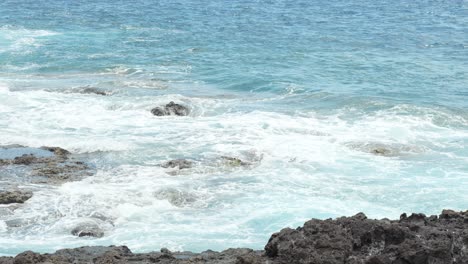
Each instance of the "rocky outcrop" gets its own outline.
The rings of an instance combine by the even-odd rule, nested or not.
[[[444,210],[439,217],[433,216],[427,217],[423,214],[402,215],[399,221],[379,220],[371,220],[361,213],[351,217],[344,217],[333,220],[320,220],[314,219],[305,223],[303,227],[295,229],[287,228],[278,233],[273,234],[265,248],[265,252],[267,256],[281,263],[383,263],[468,263],[468,211],[459,213]]]
[[[197,254],[189,252],[171,252],[166,249],[156,252],[141,254],[134,254],[126,246],[116,247],[87,247],[60,250],[53,254],[39,254],[28,251],[20,254],[14,258],[8,257],[0,258],[0,263],[135,263],[150,263],[183,264],[193,263],[222,264],[258,264],[262,263],[275,264],[326,264],[355,264],[359,263],[374,264],[464,264],[468,263],[468,211],[462,212],[457,212],[450,210],[445,210],[438,216],[426,216],[422,214],[401,215],[400,219],[391,221],[387,219],[377,220],[368,219],[364,214],[360,213],[354,216],[323,220],[313,219],[296,229],[286,228],[272,235],[264,250],[256,251],[249,249],[229,249],[221,252],[207,251]]]
[[[31,148],[17,145],[0,147],[0,171],[5,171],[5,173],[16,172],[21,172],[21,181],[35,183],[58,184],[68,181],[78,180],[91,175],[95,172],[88,165],[79,159],[75,158],[69,151],[59,147],[49,147]],[[7,167],[7,170],[2,170],[2,167]],[[14,179],[19,177],[10,177]]]
[[[182,116],[186,116],[190,113],[190,109],[188,107],[178,104],[177,104],[172,101],[171,102],[167,104],[163,107],[156,107],[151,110],[151,113],[156,116],[167,116],[171,115]]]
[[[23,203],[31,198],[33,194],[29,191],[15,190],[13,191],[0,191],[0,204],[2,204]]]

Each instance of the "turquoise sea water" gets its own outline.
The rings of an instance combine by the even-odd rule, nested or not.
[[[351,215],[361,211],[374,218],[397,218],[401,212],[439,213],[443,208],[468,209],[468,1],[302,1],[191,1],[128,1],[2,0],[0,4],[0,145],[19,144],[34,147],[45,145],[59,146],[84,155],[97,170],[97,175],[56,187],[38,186],[32,199],[17,209],[0,211],[0,255],[13,255],[29,249],[48,253],[60,248],[87,245],[126,245],[136,252],[155,250],[164,247],[174,250],[220,250],[230,247],[262,248],[271,234],[286,226],[298,226],[308,219]],[[97,213],[107,220],[99,222],[107,235],[98,239],[72,237],[70,230],[77,222],[90,221]],[[184,104],[193,109],[189,117],[154,117],[149,110],[170,101]],[[197,167],[173,176],[157,164],[176,157],[198,161]],[[220,156],[236,157],[255,164],[247,169],[213,165]],[[87,88],[95,88],[110,94],[106,96],[81,93]],[[23,224],[11,228],[6,223],[19,218]],[[388,155],[374,155],[375,149],[386,149]]]

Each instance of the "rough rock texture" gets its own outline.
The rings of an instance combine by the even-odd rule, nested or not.
[[[361,213],[354,216],[323,220],[312,219],[297,229],[286,228],[272,235],[266,246],[264,251],[254,251],[250,249],[229,249],[221,252],[207,251],[197,254],[189,252],[171,252],[165,248],[158,252],[153,252],[142,254],[133,254],[126,246],[116,247],[87,247],[60,250],[53,254],[39,254],[28,251],[20,254],[14,258],[8,257],[0,258],[0,263],[134,263],[147,263],[186,264],[190,263],[225,264],[300,264],[305,263],[316,264],[332,264],[336,263],[345,264],[388,264],[443,264],[447,263],[462,264],[468,263],[468,211],[462,212],[457,212],[450,210],[444,210],[440,215],[427,217],[423,214],[401,215],[400,220],[392,221],[387,219],[379,220],[371,220]]]
[[[184,116],[188,115],[190,111],[188,107],[178,104],[175,103],[171,101],[168,105],[167,103],[164,107],[156,107],[151,110],[152,115],[161,116],[175,115],[178,116]]]
[[[5,172],[5,174],[9,172],[21,173],[21,180],[24,182],[38,183],[55,184],[59,184],[64,182],[82,179],[84,177],[92,175],[94,172],[89,166],[82,161],[73,157],[72,153],[62,148],[56,147],[50,147],[30,148],[17,145],[13,146],[1,147],[0,149],[11,156],[7,158],[0,159],[0,172]],[[16,178],[1,174],[0,180],[4,177],[12,184],[11,180]],[[20,153],[13,157],[10,155]],[[13,175],[18,177],[18,174]]]
[[[265,248],[267,256],[282,263],[400,263],[468,263],[468,211],[459,213],[445,209],[439,217],[435,216],[427,217],[423,214],[402,215],[399,221],[379,220],[371,220],[361,213],[351,217],[344,217],[333,220],[319,220],[313,219],[305,223],[303,227],[296,229],[285,228],[280,233],[273,234]]]
[[[13,191],[0,191],[0,204],[22,203],[23,203],[32,197],[33,193],[29,191],[15,190]]]

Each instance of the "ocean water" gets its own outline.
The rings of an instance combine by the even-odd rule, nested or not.
[[[145,0],[131,1],[1,0],[0,5],[0,145],[19,144],[31,147],[59,146],[84,156],[96,169],[95,176],[57,186],[24,185],[36,189],[33,198],[14,210],[0,211],[0,255],[14,255],[25,250],[52,252],[60,248],[87,245],[126,245],[136,253],[167,247],[172,250],[220,250],[232,247],[262,248],[271,234],[286,226],[295,227],[312,218],[327,218],[364,212],[371,218],[396,218],[403,212],[439,213],[443,208],[466,210],[468,205],[468,2],[464,0],[442,1],[419,0],[371,1],[313,1],[298,0],[244,1]],[[192,111],[188,117],[154,117],[149,110],[171,101],[189,106]],[[84,221],[98,221],[106,234],[101,238],[77,238],[69,233],[73,226]],[[178,158],[193,159],[198,165],[174,175],[158,165],[165,161]],[[219,161],[221,156],[235,157],[253,164],[247,167],[230,166]],[[88,88],[98,89],[108,96],[82,93]],[[7,226],[8,221],[22,222],[16,227]],[[376,155],[382,148],[386,155]]]

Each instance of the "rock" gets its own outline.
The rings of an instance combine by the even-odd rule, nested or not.
[[[79,180],[84,177],[92,175],[94,170],[82,161],[76,159],[69,151],[59,147],[53,147],[45,146],[38,148],[34,148],[18,146],[14,146],[7,148],[4,147],[0,148],[0,157],[4,158],[0,160],[0,166],[10,166],[6,173],[11,172],[14,179],[20,179],[21,183],[27,182],[34,183],[59,184],[66,181]],[[8,178],[7,174],[1,177]],[[22,175],[18,175],[19,171]],[[10,181],[10,184],[15,183]]]
[[[79,93],[86,94],[93,94],[105,96],[109,93],[101,89],[93,87],[85,87],[79,91]]]
[[[443,210],[439,217],[443,219],[447,219],[456,218],[461,216],[462,215],[452,210]]]
[[[221,156],[221,157],[223,164],[228,165],[226,166],[236,167],[243,166],[247,166],[251,165],[251,163],[243,161],[240,159],[232,157],[225,156]]]
[[[106,253],[123,257],[132,255],[132,253],[128,247],[124,246],[111,246],[107,247],[101,246],[85,246],[80,248],[70,249],[62,249],[57,251],[54,255],[55,255],[67,261],[64,263],[74,263],[74,261],[78,260],[82,263],[96,263],[96,261],[103,260]]]
[[[12,162],[13,164],[20,165],[29,165],[33,163],[38,162],[38,158],[31,154],[25,154],[20,157],[15,157]]]
[[[2,204],[23,203],[28,200],[33,196],[32,192],[28,191],[24,191],[16,190],[14,191],[0,191],[0,204]]]
[[[70,153],[71,154],[69,151],[59,147],[50,147],[44,146],[39,149],[41,149],[46,150],[52,152],[57,156],[63,157],[67,157]]]
[[[156,116],[163,116],[167,115],[167,114],[164,108],[158,107],[154,108],[151,111],[152,114]]]
[[[197,196],[186,191],[179,190],[172,188],[167,188],[169,189],[165,189],[157,191],[154,194],[155,197],[160,200],[166,200],[173,205],[177,207],[183,207],[193,205],[197,200]]]
[[[393,153],[392,152],[390,149],[382,148],[375,148],[370,151],[370,153],[377,155],[384,156],[389,156]]]
[[[193,162],[189,160],[183,159],[174,159],[176,160],[171,160],[161,164],[161,167],[166,168],[176,168],[180,170],[183,169],[191,168],[193,166]]]
[[[421,153],[425,152],[425,148],[420,146],[399,144],[400,143],[391,143],[369,142],[349,142],[344,144],[349,148],[368,153],[378,156],[389,157],[397,157],[410,154],[414,154]]]
[[[14,259],[13,263],[16,264],[34,264],[44,262],[46,259],[46,257],[40,254],[32,252],[33,251],[27,251],[17,255]]]
[[[361,216],[347,217],[331,220],[311,220],[305,223],[303,227],[296,229],[284,229],[271,237],[265,248],[266,255],[282,263],[463,263],[468,260],[467,240],[463,242],[463,237],[467,237],[467,233],[468,223],[465,223],[459,218],[461,214],[452,211],[450,220],[459,219],[457,222],[440,219],[435,221],[422,214],[413,214],[409,217],[402,215],[399,221],[370,220]],[[432,225],[425,225],[427,221],[432,221]],[[452,261],[457,258],[457,262]]]
[[[168,105],[167,103],[164,107],[156,107],[151,110],[152,115],[161,116],[175,115],[178,116],[184,116],[188,115],[190,111],[188,107],[178,104],[175,103],[171,101]]]
[[[126,247],[105,247],[99,246],[60,250],[53,254],[39,254],[28,251],[20,254],[13,259],[9,257],[0,257],[0,263],[33,263],[153,263],[176,264],[202,263],[207,264],[336,264],[443,264],[447,263],[464,264],[468,263],[468,211],[462,212],[457,212],[450,210],[444,210],[440,217],[427,217],[423,214],[402,215],[400,220],[392,221],[387,219],[379,220],[368,219],[363,213],[350,217],[344,217],[324,220],[312,219],[296,229],[286,228],[272,235],[267,244],[264,251],[258,251],[240,248],[236,249],[229,249],[219,252],[209,250],[198,254],[189,252],[172,252],[166,249],[157,252],[134,254]],[[417,229],[411,229],[415,225],[419,225]]]
[[[93,223],[83,223],[72,229],[71,234],[75,236],[82,237],[93,237],[100,238],[104,236],[104,233],[97,224]]]
[[[92,175],[90,168],[86,165],[80,162],[76,162],[72,163],[63,161],[65,162],[51,162],[43,165],[32,170],[32,175],[42,177],[46,183],[59,183],[72,180],[78,180],[86,176]]]

